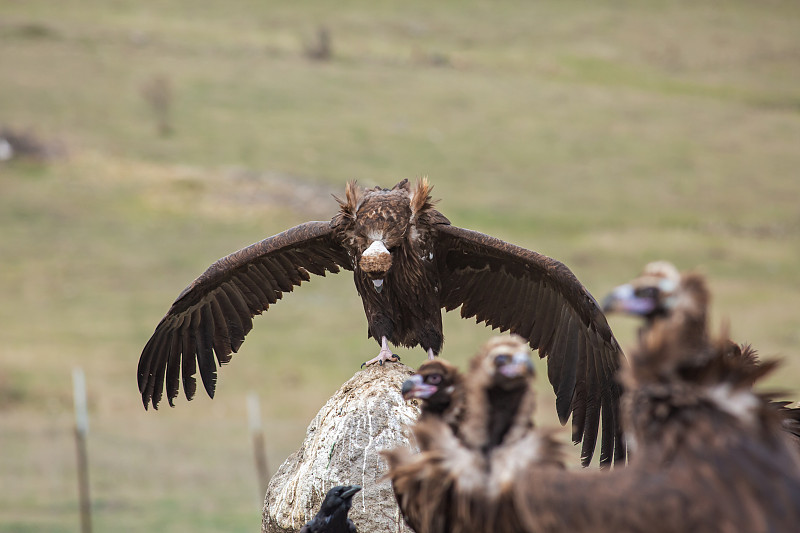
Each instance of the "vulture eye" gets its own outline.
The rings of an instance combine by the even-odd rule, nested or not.
[[[647,298],[654,299],[658,297],[659,292],[658,288],[654,287],[644,287],[635,291],[635,295],[640,298]]]
[[[440,374],[431,374],[426,378],[426,382],[429,384],[433,385],[437,385],[441,383],[443,378]]]
[[[507,354],[500,354],[502,355],[498,355],[495,359],[495,364],[498,365],[504,365],[510,363],[512,359],[512,356]]]

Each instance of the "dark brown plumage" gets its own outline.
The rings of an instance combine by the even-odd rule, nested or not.
[[[214,396],[217,365],[228,363],[252,327],[252,319],[313,274],[351,270],[365,309],[369,334],[382,346],[379,356],[368,363],[394,360],[389,343],[410,347],[420,345],[432,358],[440,352],[443,342],[441,309],[452,310],[461,306],[461,315],[522,336],[548,360],[548,376],[557,396],[557,411],[562,424],[572,415],[574,442],[583,442],[582,455],[585,465],[591,460],[602,418],[601,465],[625,458],[625,451],[619,428],[618,402],[621,392],[614,376],[624,357],[596,301],[566,266],[556,260],[476,232],[455,227],[433,207],[429,184],[423,179],[413,189],[406,179],[391,189],[361,189],[350,182],[338,214],[329,222],[307,222],[218,260],[182,292],[155,330],[143,351],[138,366],[138,382],[144,405],[157,407],[165,387],[170,405],[178,393],[181,377],[186,398],[191,399],[196,390],[195,375],[198,368],[207,394]]]
[[[609,472],[562,472],[532,468],[515,478],[514,499],[523,530],[529,533],[555,532],[586,533],[638,532],[659,533],[796,532],[800,518],[800,456],[782,429],[776,412],[764,397],[753,393],[751,385],[775,367],[771,362],[755,366],[740,358],[730,358],[728,340],[689,349],[696,341],[681,328],[687,323],[668,323],[664,321],[645,334],[638,350],[631,354],[631,370],[626,373],[626,391],[623,404],[626,415],[626,432],[635,444],[629,466]]]
[[[470,362],[470,370],[465,379],[465,410],[464,421],[460,429],[460,438],[467,447],[487,454],[508,440],[515,440],[528,433],[533,427],[532,417],[535,406],[535,394],[530,385],[534,372],[527,345],[520,336],[501,336],[490,339]]]
[[[445,503],[448,490],[440,483],[438,466],[421,461],[406,448],[397,448],[382,453],[390,466],[390,471],[387,475],[399,489],[395,491],[397,502],[406,521],[414,531],[447,531],[445,513],[435,513],[435,505],[429,505],[429,502]],[[447,426],[452,434],[456,433],[463,417],[464,400],[463,377],[456,367],[443,359],[425,361],[413,376],[402,384],[402,393],[405,400],[416,399],[421,401],[421,412],[417,424],[435,420],[437,428]],[[419,434],[420,442],[425,446],[425,437]]]
[[[464,413],[455,429],[433,413],[421,418],[412,430],[421,451],[414,453],[403,447],[383,453],[390,467],[386,476],[391,479],[400,509],[408,524],[418,533],[484,531],[502,532],[518,530],[509,489],[515,473],[521,468],[535,464],[541,467],[562,467],[562,456],[560,448],[549,432],[534,431],[531,418],[534,407],[534,396],[530,386],[533,369],[526,342],[518,336],[504,336],[491,339],[473,360],[470,370],[464,380],[465,396]]]
[[[614,289],[603,301],[604,310],[609,313],[622,313],[642,317],[644,321],[639,333],[642,338],[666,322],[671,322],[671,327],[677,327],[677,322],[681,322],[683,347],[690,350],[708,344],[707,331],[707,317],[711,296],[705,277],[697,272],[680,272],[670,263],[662,260],[647,264],[642,273],[633,280]],[[800,447],[800,408],[788,406],[791,402],[774,401],[770,404],[783,416],[783,428],[792,435]],[[728,339],[726,352],[729,357],[738,361],[741,365],[757,367],[761,364],[756,351],[748,344],[738,344]]]
[[[607,472],[562,470],[559,466],[559,444],[540,430],[532,429],[529,419],[518,415],[531,409],[525,401],[491,401],[492,394],[517,390],[512,381],[495,382],[492,348],[484,349],[484,360],[476,360],[465,380],[466,400],[460,436],[434,416],[413,428],[421,449],[420,454],[396,450],[387,454],[393,485],[405,517],[417,532],[474,531],[544,533],[616,533],[621,531],[647,533],[731,533],[735,532],[784,533],[795,531],[800,520],[800,454],[780,425],[780,417],[767,395],[754,393],[752,386],[777,366],[772,362],[755,364],[750,350],[734,355],[726,335],[712,342],[704,326],[708,295],[703,284],[690,282],[671,312],[643,332],[623,379],[626,391],[623,402],[627,438],[635,445],[629,466]],[[508,429],[491,436],[498,423]]]

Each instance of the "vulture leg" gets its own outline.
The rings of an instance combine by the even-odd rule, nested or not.
[[[428,348],[427,352],[428,356],[428,360],[432,360],[435,359],[435,355],[432,348]]]
[[[374,358],[362,363],[361,368],[377,363],[381,365],[386,361],[394,362],[398,362],[401,358],[393,353],[389,347],[387,338],[384,336],[382,336],[381,341],[381,349],[378,355]]]

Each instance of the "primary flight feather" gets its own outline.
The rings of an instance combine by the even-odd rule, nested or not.
[[[563,263],[475,231],[454,227],[435,207],[426,178],[412,187],[406,179],[391,188],[360,189],[355,182],[348,183],[339,211],[329,222],[306,222],[219,259],[181,293],[158,325],[143,351],[138,366],[138,383],[144,405],[157,407],[165,389],[171,406],[181,383],[188,400],[195,394],[197,369],[207,394],[214,396],[217,364],[228,363],[252,327],[252,320],[313,274],[324,276],[326,272],[353,271],[356,288],[363,301],[370,336],[382,346],[378,356],[365,364],[396,360],[388,343],[408,347],[421,346],[432,360],[443,348],[442,311],[461,307],[461,315],[522,336],[548,360],[548,376],[557,396],[557,411],[562,424],[572,415],[574,442],[583,441],[582,456],[585,465],[592,457],[602,417],[601,464],[624,458],[618,410],[621,389],[614,376],[624,357],[597,302]]]

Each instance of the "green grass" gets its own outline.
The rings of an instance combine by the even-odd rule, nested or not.
[[[636,274],[648,260],[663,259],[708,273],[714,292],[713,320],[729,319],[734,337],[751,342],[766,356],[785,357],[785,368],[767,383],[798,396],[800,328],[800,208],[800,89],[800,9],[795,2],[584,2],[308,2],[64,1],[55,14],[51,2],[28,0],[0,6],[0,63],[10,75],[0,77],[0,122],[64,146],[68,156],[43,164],[25,161],[0,164],[0,446],[0,531],[78,530],[70,374],[76,364],[86,369],[92,421],[89,443],[96,530],[253,531],[261,522],[244,409],[247,392],[260,392],[271,470],[296,448],[317,408],[374,352],[360,304],[348,275],[313,280],[259,318],[241,351],[220,373],[217,395],[149,413],[142,409],[134,378],[139,352],[175,295],[218,257],[305,220],[330,218],[346,179],[388,186],[405,177],[430,176],[441,209],[454,224],[480,230],[563,260],[597,297]],[[491,332],[451,313],[445,317],[445,356],[463,365]],[[172,136],[160,137],[141,89],[161,74],[172,84]],[[301,51],[320,23],[331,28],[335,58],[326,64],[307,61]],[[541,378],[539,423],[556,424],[551,390]],[[624,346],[632,340],[635,321],[613,317],[611,324]],[[410,365],[423,361],[417,349],[403,354]]]

